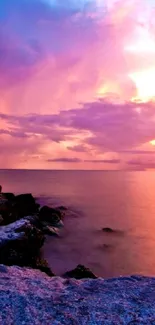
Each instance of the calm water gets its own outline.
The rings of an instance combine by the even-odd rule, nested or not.
[[[68,206],[72,212],[64,220],[65,226],[61,233],[60,238],[48,237],[43,250],[44,256],[47,258],[52,269],[55,273],[60,274],[67,270],[71,269],[80,263],[90,267],[97,275],[105,277],[133,274],[155,275],[155,172],[120,172],[88,171],[4,171],[0,170],[0,182],[3,186],[3,190],[18,193],[30,192],[34,195],[39,198],[40,202],[50,205],[62,204]],[[101,229],[104,227],[110,227],[122,231],[117,234],[104,234]]]

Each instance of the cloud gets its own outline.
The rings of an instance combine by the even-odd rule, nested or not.
[[[59,158],[49,159],[46,161],[50,163],[55,162],[70,163],[77,163],[82,162],[82,160],[78,158],[67,158],[61,157]]]
[[[122,161],[119,159],[94,159],[90,160],[85,160],[85,162],[97,163],[112,164],[118,164]]]
[[[144,36],[143,30],[148,30],[151,36],[155,27],[150,25],[150,14],[146,17],[148,1],[142,0],[139,7],[139,0],[120,0],[116,5],[114,1],[82,1],[18,0],[6,0],[0,0],[0,137],[0,144],[1,154],[5,153],[9,157],[13,157],[13,147],[18,161],[26,159],[30,161],[32,155],[39,156],[45,162],[52,159],[51,154],[69,163],[69,159],[72,164],[77,162],[94,164],[103,162],[106,166],[126,161],[126,155],[154,155],[148,149],[144,150],[140,147],[155,138],[154,115],[154,103],[134,103],[129,101],[137,92],[136,86],[128,75],[133,72],[140,71],[154,65],[154,56],[146,55],[136,55],[126,50],[127,46],[136,41],[138,35]],[[78,157],[69,157],[73,154]],[[55,163],[59,162],[56,157]]]
[[[43,115],[37,114],[20,116],[0,114],[1,119],[7,123],[9,132],[15,132],[18,134],[39,134],[52,141],[60,142],[65,141],[66,142],[79,137],[80,143],[74,146],[67,145],[67,148],[76,152],[87,152],[87,148],[96,149],[101,153],[112,152],[138,154],[153,154],[148,150],[137,150],[136,148],[150,141],[155,138],[154,115],[155,106],[153,102],[140,104],[128,102],[115,104],[104,100],[100,100],[89,104],[85,104],[79,109],[73,109],[65,111],[61,111],[57,114]],[[80,134],[85,134],[85,137],[81,137]]]
[[[119,159],[108,159],[110,160],[106,159],[105,160],[103,159],[92,159],[84,160],[77,158],[66,158],[62,157],[60,158],[48,159],[47,162],[55,162],[72,163],[96,163],[94,164],[98,163],[101,164],[99,163],[108,164],[118,164],[122,161]]]
[[[155,169],[155,162],[153,161],[143,160],[145,161],[141,160],[131,160],[127,162],[128,165],[136,167],[138,170],[138,168],[147,170],[148,169]]]
[[[91,148],[87,147],[86,146],[81,144],[82,145],[77,145],[70,147],[72,146],[68,146],[67,149],[71,151],[77,152],[81,153],[79,152],[90,152]]]
[[[118,152],[121,153],[125,154],[129,155],[127,154],[132,155],[150,155],[148,156],[153,155],[155,154],[155,149],[154,151],[152,150],[123,150]]]

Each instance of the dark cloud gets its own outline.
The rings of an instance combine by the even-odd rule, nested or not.
[[[111,164],[118,164],[122,161],[119,159],[97,159],[99,160],[95,159],[97,160],[92,159],[94,160],[85,160],[84,162],[98,163]]]
[[[81,163],[79,162],[86,163],[96,163],[113,164],[117,164],[121,162],[121,160],[117,159],[93,159],[83,160],[79,158],[65,158],[61,157],[61,158],[48,159],[47,162],[55,162],[72,163]]]
[[[154,155],[155,153],[155,149],[154,151],[152,150],[123,150],[121,151],[117,151],[120,153],[132,155]]]
[[[137,168],[150,169],[155,169],[155,163],[154,161],[138,160],[139,159],[135,160],[134,159],[127,162],[127,164],[131,166],[133,166]]]
[[[69,146],[68,145],[67,149],[75,152],[90,152],[90,148],[89,148],[84,145],[74,145],[76,146],[71,146],[73,147]]]
[[[82,162],[82,160],[78,158],[66,158],[62,157],[61,159],[61,157],[59,158],[45,160],[50,163],[52,162],[56,162],[69,163],[77,163]]]

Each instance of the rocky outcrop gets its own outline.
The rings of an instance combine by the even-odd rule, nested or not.
[[[44,206],[40,209],[39,214],[39,218],[40,220],[48,223],[54,225],[52,226],[58,225],[61,220],[62,216],[62,214],[60,210],[55,208],[53,208],[46,206]]]
[[[154,298],[155,278],[151,278],[139,276],[134,276],[107,280],[101,279],[79,280],[56,277],[51,278],[38,270],[32,270],[27,268],[13,267],[7,267],[0,264],[0,282],[1,286],[0,295],[0,304],[1,308],[0,317],[0,324],[35,325],[42,324],[46,325],[55,324],[98,325],[102,324],[107,325],[118,325],[143,324],[151,325],[155,324],[155,307]]]
[[[101,231],[108,233],[114,233],[115,232],[112,228],[106,227],[101,229],[103,230]]]
[[[90,278],[94,279],[98,277],[90,270],[91,269],[85,267],[85,266],[79,264],[76,268],[72,270],[65,273],[64,276],[66,277],[78,279]]]
[[[48,264],[40,255],[40,251],[45,239],[45,235],[51,235],[58,236],[58,228],[63,226],[63,223],[61,219],[62,214],[59,209],[47,207],[40,208],[40,205],[36,201],[32,194],[25,194],[15,195],[12,193],[0,193],[0,263],[11,265],[28,266],[34,268],[38,268],[51,276],[54,275],[48,266]]]
[[[53,274],[48,267],[47,262],[45,266],[45,262],[40,256],[40,249],[44,243],[45,237],[42,231],[35,227],[31,222],[31,221],[25,218],[17,221],[9,225],[0,227],[0,263],[8,265],[12,265],[29,266],[34,268],[38,268],[45,271],[50,275],[54,275]]]

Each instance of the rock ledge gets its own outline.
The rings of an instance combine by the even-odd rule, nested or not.
[[[65,324],[72,325],[70,324],[80,325],[89,324],[98,325],[102,324],[107,325],[113,325],[146,324],[148,325],[155,324],[155,304],[154,300],[155,294],[155,278],[144,277],[140,276],[123,277],[113,279],[105,280],[101,278],[85,280],[66,279],[59,277],[49,277],[40,271],[27,268],[13,267],[15,266],[7,267],[0,264],[0,306],[1,310],[0,317],[0,324],[14,324],[18,325],[25,324],[32,324],[36,325],[41,324],[48,325],[52,324],[57,325]]]

